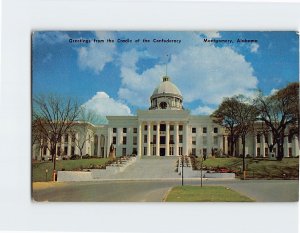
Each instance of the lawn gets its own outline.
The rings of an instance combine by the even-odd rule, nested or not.
[[[86,169],[101,165],[103,165],[110,159],[106,158],[93,158],[91,159],[67,160],[62,160],[56,161],[56,169],[57,171],[64,170],[68,171]],[[32,180],[33,182],[44,181],[51,181],[52,177],[53,167],[53,163],[49,161],[50,162],[36,162],[32,164]],[[46,169],[48,170],[48,174],[46,178]]]
[[[285,158],[281,161],[273,161],[265,159],[257,158],[247,158],[246,161],[247,178],[264,179],[299,179],[299,158]],[[204,169],[211,169],[220,167],[224,167],[228,169],[232,170],[236,172],[237,176],[241,176],[242,158],[209,158],[203,162]],[[200,167],[200,158],[198,158],[196,165],[199,170]]]
[[[242,195],[237,192],[225,187],[221,186],[202,186],[204,187],[196,186],[180,186],[172,188],[165,200],[167,202],[252,202],[253,200],[247,197]]]

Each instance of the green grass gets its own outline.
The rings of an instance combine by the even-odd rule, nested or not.
[[[56,170],[59,171],[63,169],[67,171],[86,169],[90,168],[93,164],[93,166],[99,165],[103,165],[110,159],[106,158],[94,158],[90,159],[68,160],[64,160],[56,161]],[[53,168],[53,164],[50,160],[49,162],[38,162],[32,163],[32,180],[33,182],[46,181],[51,181],[52,177]],[[48,169],[48,174],[46,179],[46,177],[46,169]]]
[[[221,186],[202,186],[204,187],[196,186],[180,186],[172,188],[165,200],[167,202],[252,202],[253,200],[247,197],[242,195],[237,192],[225,187]]]
[[[265,159],[260,159],[246,158],[246,164],[247,176],[248,178],[263,179],[299,179],[299,158],[285,158],[281,161],[273,161]],[[242,158],[209,158],[203,162],[203,166],[207,169],[210,169],[218,167],[225,167],[231,170],[236,171],[237,176],[241,176]],[[198,157],[197,162],[197,166],[199,170],[200,167],[200,160]]]

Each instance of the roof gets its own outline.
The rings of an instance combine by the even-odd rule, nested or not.
[[[169,77],[168,76],[164,76],[163,78],[163,82],[160,83],[159,86],[155,88],[152,95],[165,94],[172,94],[182,96],[181,92],[180,91],[177,87],[176,85],[171,82]]]

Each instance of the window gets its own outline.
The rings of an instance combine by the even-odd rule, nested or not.
[[[117,128],[113,128],[113,133],[116,133],[117,132]]]
[[[144,147],[144,155],[147,155],[147,147]]]
[[[260,137],[259,133],[256,137],[257,143],[261,143]]]
[[[218,128],[216,127],[214,127],[214,133],[218,133]]]
[[[173,144],[174,144],[174,135],[170,135],[170,142],[168,143]]]
[[[125,136],[123,136],[123,139],[122,144],[125,145],[127,144],[127,137]]]
[[[126,148],[122,148],[122,156],[126,156]]]
[[[137,155],[137,148],[133,148],[132,154]]]
[[[203,127],[203,133],[207,133],[207,127]]]
[[[192,137],[192,145],[196,145],[196,137]]]
[[[137,136],[133,136],[133,145],[137,145]]]
[[[71,148],[71,155],[74,155],[75,153],[75,147],[73,145]]]
[[[123,133],[127,133],[127,128],[123,128]]]
[[[288,149],[289,153],[289,157],[290,157],[294,156],[292,154],[292,148],[290,148]]]
[[[179,131],[183,131],[183,125],[179,125]]]
[[[145,132],[146,130],[147,132],[148,127],[146,124],[144,127]]]
[[[165,132],[166,130],[166,124],[160,124],[160,131],[161,131]]]
[[[156,156],[156,147],[153,147],[153,152],[152,150],[154,156],[155,154]]]
[[[192,129],[192,133],[196,133],[196,128],[194,126]]]
[[[215,136],[213,138],[213,143],[214,145],[218,145],[218,138],[219,137]]]
[[[156,135],[153,135],[153,144],[156,144]]]
[[[174,147],[170,147],[169,152],[170,150],[170,155],[174,155]]]
[[[153,131],[156,131],[157,129],[157,125],[153,125]]]
[[[257,148],[257,156],[260,157],[261,155],[260,148]]]
[[[133,133],[137,133],[137,128],[133,128]]]
[[[203,156],[207,156],[207,148],[203,148]]]
[[[170,125],[170,131],[174,131],[174,125]]]
[[[72,134],[72,142],[75,142],[76,137],[75,134]]]
[[[196,148],[192,148],[192,155],[194,155],[195,157],[196,153]]]
[[[144,135],[144,143],[147,143],[147,135]]]
[[[116,136],[113,136],[113,144],[116,144]]]
[[[206,145],[207,143],[207,137],[205,136],[203,136],[203,145]]]
[[[64,148],[64,155],[67,155],[67,151],[68,147],[66,145]]]
[[[265,148],[265,156],[268,156],[268,153],[269,149],[267,148]]]
[[[68,141],[68,134],[65,134],[64,139],[65,143],[69,142]]]
[[[183,135],[179,135],[179,143],[183,143]]]
[[[179,149],[179,155],[182,155],[182,151],[183,151],[182,147],[177,148]]]
[[[268,136],[265,135],[265,143],[269,144],[268,143]]]
[[[290,135],[288,135],[288,143],[292,143],[292,136]]]
[[[43,155],[46,155],[47,153],[47,147],[43,147]]]

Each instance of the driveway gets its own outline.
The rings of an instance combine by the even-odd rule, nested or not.
[[[80,201],[91,202],[161,202],[169,189],[174,186],[181,185],[181,181],[178,179],[176,180],[165,180],[131,181],[103,181],[81,182],[69,182],[61,183],[45,188],[34,188],[32,194],[34,201],[82,202]],[[299,188],[298,181],[290,180],[248,180],[244,181],[238,180],[204,180],[203,185],[220,185],[228,187],[259,202],[263,202],[298,201],[298,192]],[[189,180],[185,180],[185,185],[200,185],[200,180],[191,179]]]

